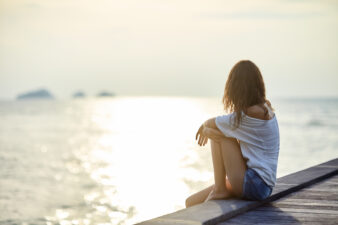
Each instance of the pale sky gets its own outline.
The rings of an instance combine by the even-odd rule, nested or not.
[[[338,96],[338,1],[322,0],[313,1],[291,0],[206,1],[188,0],[173,0],[169,1],[155,0],[146,1],[134,0],[113,1],[108,0],[0,0],[0,99],[14,99],[17,94],[42,87],[49,89],[56,97],[66,98],[79,89],[91,96],[102,90],[112,91],[119,95],[164,95],[187,96],[222,96],[225,82],[232,66],[240,59],[251,59],[261,70],[267,86],[267,96],[294,96],[299,97]]]

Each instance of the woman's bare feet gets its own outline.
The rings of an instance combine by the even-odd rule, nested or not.
[[[214,189],[211,190],[208,196],[205,200],[204,202],[211,200],[224,199],[226,199],[231,197],[231,193],[227,190],[226,189],[224,190],[218,190],[214,188]]]

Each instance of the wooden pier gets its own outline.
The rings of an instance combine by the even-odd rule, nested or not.
[[[278,225],[283,224],[291,224],[289,225],[298,224],[322,224],[329,225],[338,224],[338,174],[322,181],[286,196],[282,198],[259,207],[230,219],[224,222],[218,223],[218,225],[232,225],[236,224],[240,225],[245,224],[249,224],[253,222],[256,224]]]
[[[189,225],[204,225],[253,224],[338,224],[338,158],[277,179],[277,182],[272,194],[269,198],[261,202],[255,201],[246,201],[237,199],[221,200],[214,200],[156,218],[139,223],[143,225]]]

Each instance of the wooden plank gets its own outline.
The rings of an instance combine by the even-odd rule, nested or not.
[[[229,218],[234,216],[247,211],[251,207],[255,208],[256,205],[260,205],[260,202],[252,201],[247,201],[234,199],[232,200],[228,200],[226,201],[222,200],[218,200],[210,201],[185,209],[150,220],[138,224],[142,225],[159,225],[172,224],[181,225],[192,224],[196,225],[209,224],[216,224]],[[223,203],[227,201],[227,205]]]
[[[336,210],[325,210],[321,209],[305,208],[299,208],[281,207],[259,207],[252,212],[254,212],[258,211],[271,212],[279,211],[286,212],[294,212],[303,213],[320,214],[324,214],[337,215],[338,218],[338,211]]]
[[[301,192],[296,192],[289,196],[287,196],[287,198],[292,199],[306,199],[323,200],[331,200],[338,201],[338,195],[333,193],[327,192],[320,193],[316,192],[311,192],[307,193]]]
[[[309,214],[290,212],[292,213],[279,212],[275,212],[267,214],[265,212],[258,214],[259,213],[252,214],[252,212],[248,212],[238,217],[233,218],[219,224],[219,225],[240,224],[238,225],[245,224],[276,224],[276,225],[295,224],[337,224],[338,217],[333,215],[328,215],[326,214],[322,216],[318,216],[318,214],[312,215],[314,214]]]
[[[338,183],[338,176],[335,176],[331,177],[329,182],[326,184],[324,185],[332,184],[330,183],[337,185]]]
[[[244,214],[240,217],[241,219],[254,218],[262,218],[262,220],[267,220],[267,219],[271,220],[279,218],[279,219],[282,218],[292,220],[301,220],[308,219],[308,221],[326,221],[334,219],[338,219],[338,215],[324,214],[314,214],[299,212],[295,212],[271,211],[268,213],[264,211],[264,212],[255,211],[253,212],[248,212],[248,214]]]
[[[338,185],[338,181],[333,181],[330,179],[331,180],[327,182],[325,186],[323,186],[324,187],[329,186],[327,187],[333,186],[331,187],[336,187]],[[321,186],[319,186],[321,187],[323,187]]]
[[[311,203],[293,202],[283,202],[279,203],[274,203],[270,206],[268,207],[286,208],[297,208],[302,209],[300,208],[307,209],[321,209],[334,210],[338,211],[338,204],[336,203],[327,204],[321,203],[317,203],[315,204]]]
[[[326,223],[320,222],[309,221],[305,222],[296,221],[292,221],[270,220],[272,221],[258,222],[260,223],[254,222],[253,223],[253,224],[258,225],[296,225],[304,224],[309,225],[324,225],[322,224],[329,225],[337,225],[337,223],[333,221],[329,222],[330,223],[324,222]],[[219,225],[248,225],[248,223],[246,222],[242,223],[241,221],[232,221],[232,220],[230,221],[223,222]]]
[[[338,183],[337,181],[337,183],[329,182],[320,182],[315,184],[315,187],[309,186],[303,189],[304,191],[308,189],[322,191],[330,190],[331,191],[337,191]],[[328,180],[331,181],[331,178]]]
[[[290,204],[301,204],[308,205],[306,204],[315,205],[323,205],[332,206],[336,206],[338,205],[338,201],[332,200],[320,200],[302,199],[295,199],[287,198],[283,198],[274,202],[268,203],[266,204],[277,204],[281,203]]]
[[[338,158],[327,163],[332,164],[328,167],[325,167],[325,163],[320,165],[303,170],[286,176],[278,179],[276,186],[273,191],[272,195],[270,196],[269,201],[273,201],[282,197],[286,195],[297,191],[328,178],[334,176],[338,174]],[[332,169],[331,173],[329,171],[324,175],[319,175],[323,173],[328,169]],[[333,169],[332,163],[336,163],[336,169]],[[310,179],[312,175],[314,179]]]
[[[337,190],[338,185],[337,187],[327,188],[323,190],[319,189],[316,187],[314,187],[303,189],[297,192],[291,194],[303,193],[307,193],[318,194],[318,195],[327,193],[334,194],[338,194],[338,188]]]
[[[316,206],[310,205],[296,205],[284,204],[280,204],[278,205],[273,205],[272,209],[274,208],[278,208],[282,209],[287,208],[304,209],[323,210],[329,210],[338,211],[338,206],[322,206],[314,205]],[[257,210],[260,210],[260,208],[257,208]]]
[[[332,178],[331,182],[338,182],[338,176],[336,176]]]
[[[310,192],[317,192],[320,193],[318,194],[325,193],[329,192],[334,194],[338,194],[338,191],[337,186],[334,186],[330,187],[318,187],[309,189],[312,191]]]
[[[320,223],[325,224],[328,222],[333,221],[337,221],[338,217],[330,215],[325,215],[325,217],[320,217],[317,215],[313,215],[301,213],[293,213],[273,212],[275,213],[265,214],[267,213],[261,214],[252,214],[244,215],[240,217],[236,217],[229,220],[227,222],[231,223],[244,224],[250,224],[249,222],[257,224],[271,222],[275,221],[280,223],[278,224],[287,224],[290,222],[301,222],[299,221],[306,222],[322,222]],[[223,222],[218,225],[223,224],[228,224]]]
[[[316,214],[300,212],[294,212],[274,211],[260,211],[254,210],[233,218],[228,221],[230,221],[236,219],[244,221],[244,220],[251,221],[246,219],[257,218],[262,218],[262,220],[268,220],[266,219],[272,220],[276,219],[280,220],[281,218],[291,220],[291,221],[309,219],[309,221],[326,221],[334,219],[338,219],[338,218],[337,214],[331,214],[323,213],[325,214],[316,213]]]

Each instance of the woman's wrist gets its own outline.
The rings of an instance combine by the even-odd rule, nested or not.
[[[203,127],[206,128],[208,127],[208,120],[207,120],[203,123]]]

